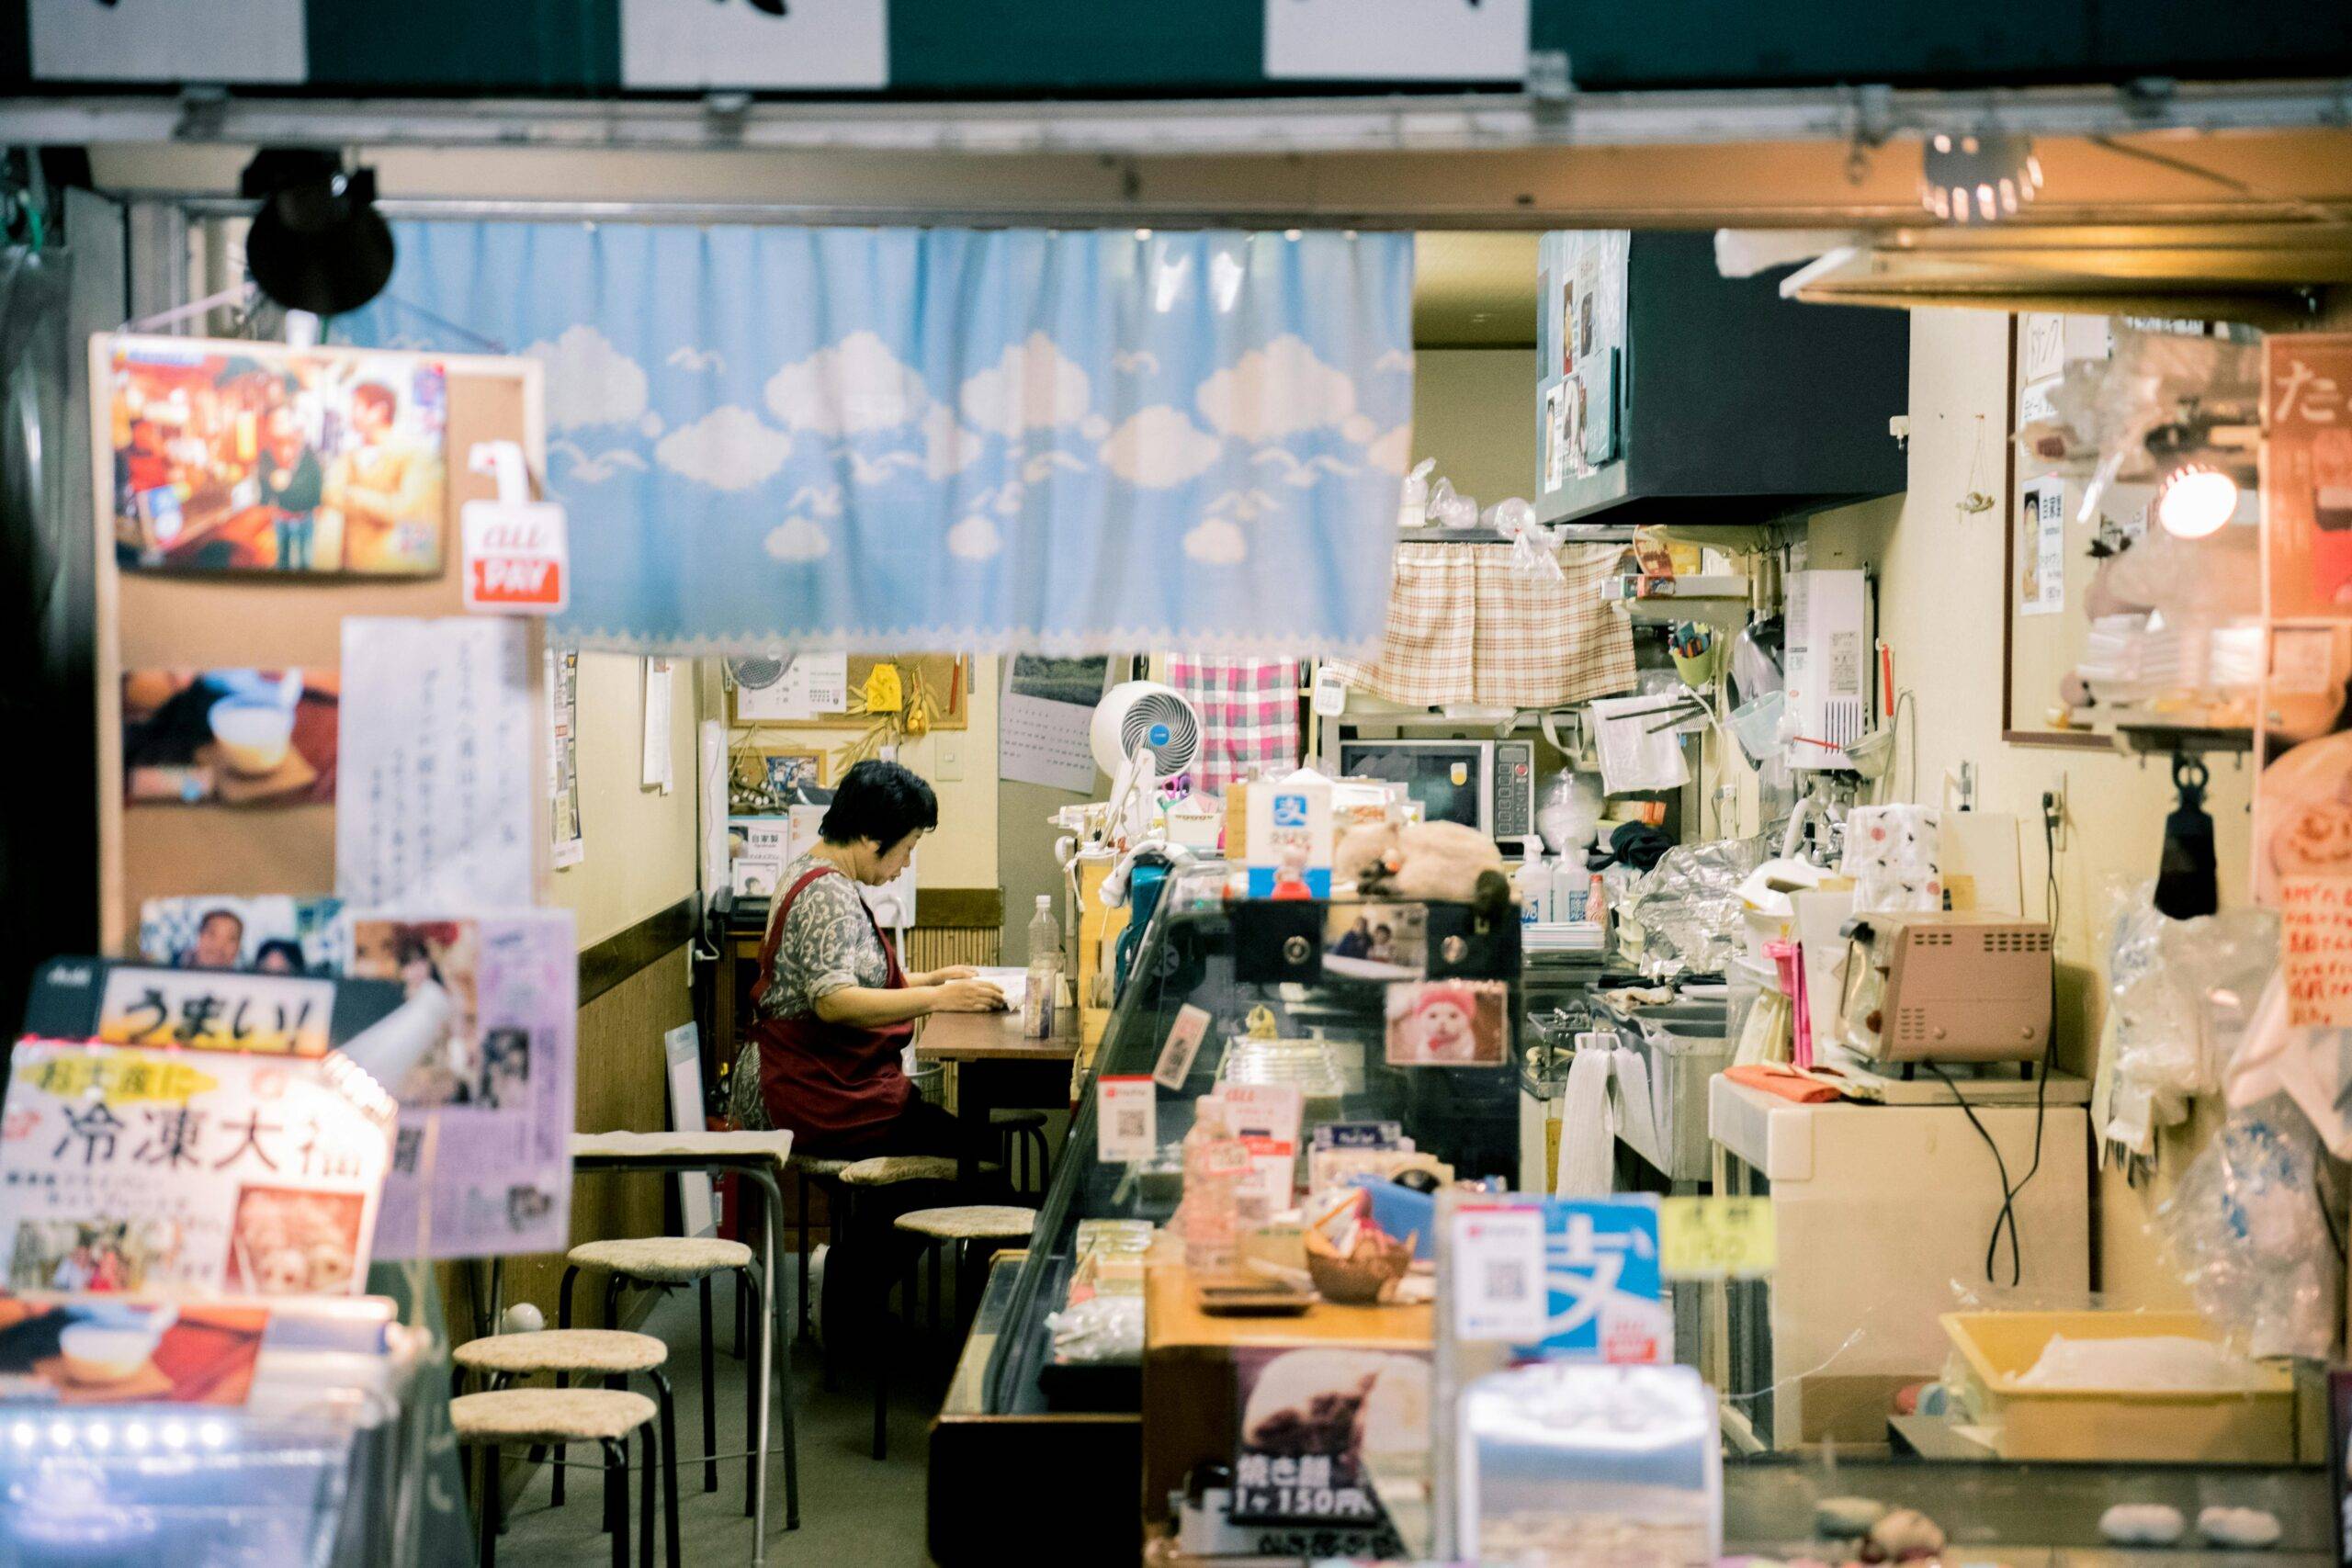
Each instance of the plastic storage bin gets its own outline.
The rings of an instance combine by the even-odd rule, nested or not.
[[[2077,1311],[1944,1314],[1941,1322],[1960,1355],[1965,1395],[1981,1420],[1997,1428],[1996,1451],[2007,1460],[2179,1461],[2287,1464],[2296,1460],[2293,1384],[2288,1372],[2267,1367],[2262,1389],[2206,1393],[2122,1389],[2049,1390],[2020,1386],[2017,1380],[2035,1365],[2052,1337],[2116,1339],[2155,1337],[2217,1337],[2211,1325],[2196,1314]]]

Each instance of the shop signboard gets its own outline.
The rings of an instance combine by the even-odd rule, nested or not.
[[[1665,1301],[1659,1202],[1654,1196],[1623,1195],[1605,1199],[1521,1198],[1463,1206],[1455,1214],[1440,1294],[1450,1299],[1453,1330],[1463,1340],[1510,1340],[1521,1359],[1573,1359],[1621,1364],[1660,1364],[1672,1359],[1672,1320]]]
[[[9,1059],[6,1119],[0,1119],[0,1242],[7,1289],[256,1295],[347,1294],[361,1289],[371,1253],[379,1190],[389,1161],[394,1108],[389,1097],[338,1055],[311,1060],[225,1051],[162,1050],[28,1038]]]

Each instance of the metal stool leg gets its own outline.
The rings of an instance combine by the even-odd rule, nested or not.
[[[932,1359],[936,1360],[940,1353],[942,1338],[943,1313],[943,1261],[944,1249],[937,1245],[926,1248],[929,1263],[929,1293],[927,1330]]]
[[[707,1456],[716,1453],[717,1429],[714,1368],[713,1311],[711,1278],[706,1273],[698,1282],[700,1325],[700,1362],[704,1449]],[[703,1490],[707,1493],[718,1490],[718,1472],[716,1459],[705,1459]]]
[[[761,1379],[768,1374],[762,1348],[765,1335],[748,1337],[743,1343],[745,1361],[745,1429],[747,1448],[744,1516],[755,1516],[760,1467],[758,1452],[761,1437],[760,1403]],[[748,1267],[738,1271],[739,1288],[738,1303],[741,1319],[748,1324],[760,1323],[764,1303],[755,1272]]]
[[[627,1495],[628,1466],[625,1440],[605,1439],[602,1443],[605,1454],[605,1479],[607,1496],[616,1498],[620,1513],[619,1527],[612,1532],[611,1561],[612,1568],[628,1568],[628,1550],[627,1518]]]
[[[649,1420],[640,1430],[639,1451],[643,1464],[638,1506],[639,1510],[638,1562],[640,1568],[654,1568],[657,1470],[661,1465],[662,1450],[658,1431],[658,1420]]]
[[[673,1390],[664,1371],[657,1368],[648,1373],[656,1389],[663,1468],[664,1539],[667,1568],[680,1568],[681,1550],[677,1438],[675,1430]],[[650,1548],[644,1568],[651,1568]]]
[[[482,1444],[479,1506],[479,1539],[478,1552],[480,1568],[494,1568],[497,1539],[500,1531],[500,1509],[501,1474],[500,1451],[496,1443]]]
[[[797,1335],[804,1341],[810,1336],[809,1291],[810,1287],[809,1190],[813,1180],[806,1170],[797,1172]]]
[[[559,1303],[559,1328],[571,1327],[573,1289],[581,1270],[576,1265],[566,1268],[560,1282]],[[554,1447],[554,1467],[551,1483],[551,1506],[561,1507],[565,1501],[567,1470],[565,1463],[567,1450],[563,1444]],[[555,1374],[555,1385],[559,1390],[569,1386],[568,1374],[560,1371]]]

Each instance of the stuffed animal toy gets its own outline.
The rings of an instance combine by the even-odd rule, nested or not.
[[[1490,919],[1507,912],[1515,897],[1499,851],[1488,836],[1458,823],[1442,822],[1366,825],[1351,829],[1340,840],[1334,854],[1334,885],[1352,884],[1359,897],[1418,901],[1433,900],[1473,903]]]

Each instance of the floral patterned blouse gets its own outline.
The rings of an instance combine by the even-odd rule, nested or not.
[[[825,870],[793,899],[778,936],[770,982],[754,1000],[755,1014],[762,1019],[790,1020],[812,1015],[819,998],[855,985],[878,989],[888,985],[888,958],[855,883],[810,853],[803,853],[787,865],[776,883],[778,908],[792,888],[811,871]],[[733,1072],[729,1098],[730,1113],[738,1128],[748,1130],[772,1130],[761,1096],[758,1043],[747,1042]]]

